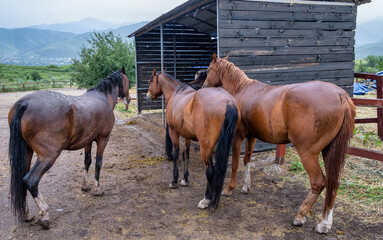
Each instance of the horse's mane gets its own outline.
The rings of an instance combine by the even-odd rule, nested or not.
[[[88,92],[92,91],[96,91],[104,94],[108,94],[112,93],[112,87],[118,85],[119,87],[119,97],[123,92],[123,86],[121,74],[121,71],[116,71],[109,75],[105,78],[98,84],[94,87],[88,90]]]
[[[181,92],[188,88],[190,86],[186,84],[177,79],[165,72],[162,72],[160,73],[171,79],[177,82],[178,84],[179,82],[179,86],[176,90],[176,94]]]
[[[228,73],[229,74],[228,78],[231,80],[231,84],[234,84],[235,88],[236,89],[240,89],[254,82],[255,80],[248,78],[246,74],[239,68],[231,62],[225,59],[217,59],[217,65],[216,63],[218,73],[220,77],[221,78],[222,78],[224,73]]]

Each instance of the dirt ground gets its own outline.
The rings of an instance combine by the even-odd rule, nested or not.
[[[10,211],[9,186],[10,173],[8,159],[8,144],[9,132],[7,117],[9,109],[14,102],[26,93],[1,93],[0,98],[0,204],[1,208],[0,223],[0,239],[378,239],[383,237],[383,227],[381,223],[366,223],[360,215],[352,212],[339,212],[335,207],[333,228],[328,235],[317,234],[314,230],[315,225],[319,222],[323,205],[323,197],[319,198],[309,215],[306,224],[299,228],[293,226],[292,221],[308,190],[303,182],[294,181],[294,176],[285,166],[281,166],[282,173],[277,176],[266,174],[263,168],[252,171],[252,192],[247,195],[240,193],[244,167],[240,167],[238,181],[239,185],[231,197],[222,197],[218,211],[199,210],[196,205],[203,198],[206,181],[198,150],[194,147],[191,151],[190,176],[190,186],[170,190],[168,186],[172,178],[172,162],[164,160],[164,131],[161,127],[161,114],[143,114],[131,119],[126,118],[117,112],[115,125],[105,152],[100,182],[104,194],[99,197],[92,196],[90,192],[81,192],[83,161],[83,151],[64,151],[53,166],[43,177],[39,188],[50,207],[51,230],[43,230],[39,225],[32,223],[17,224]],[[70,94],[80,94],[84,91],[63,89],[55,90]],[[32,212],[37,215],[37,209],[29,194],[28,201]],[[229,166],[225,181],[227,186],[231,171]],[[264,158],[272,153],[262,153],[257,157]],[[94,160],[89,175],[93,176]],[[93,159],[95,146],[93,145]],[[182,167],[180,171],[182,177]]]

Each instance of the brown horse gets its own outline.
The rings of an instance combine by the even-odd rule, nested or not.
[[[197,72],[195,75],[195,80],[189,83],[186,83],[194,89],[196,90],[201,89],[207,77],[207,74],[206,69],[203,69],[198,71]]]
[[[305,217],[312,206],[324,188],[327,187],[324,209],[321,223],[317,225],[316,232],[325,233],[331,229],[333,208],[336,195],[339,184],[340,173],[343,168],[346,148],[353,133],[354,121],[356,108],[346,92],[334,84],[317,81],[277,86],[273,86],[248,78],[243,71],[227,60],[214,57],[208,69],[208,76],[204,86],[223,86],[225,90],[232,94],[237,101],[241,113],[242,121],[238,128],[233,141],[233,156],[232,173],[230,185],[224,190],[223,194],[230,195],[235,186],[240,152],[240,146],[243,139],[247,137],[246,151],[244,162],[246,167],[245,176],[245,184],[241,191],[246,192],[250,191],[250,167],[249,163],[256,138],[268,142],[278,144],[293,143],[300,157],[302,163],[310,179],[311,190],[301,205],[293,223],[297,226],[301,226],[306,221]],[[319,163],[319,155],[321,151],[324,159],[326,174],[325,178]]]
[[[236,127],[241,118],[236,105],[236,102],[232,96],[222,89],[202,89],[197,91],[185,84],[183,84],[166,73],[157,73],[154,68],[152,77],[149,83],[149,89],[147,93],[147,99],[150,100],[164,94],[166,101],[166,118],[169,128],[169,132],[173,148],[173,157],[174,163],[173,176],[173,180],[170,185],[171,188],[177,187],[178,177],[179,136],[183,136],[190,144],[190,140],[198,140],[200,147],[200,152],[202,160],[205,165],[207,181],[207,186],[205,196],[198,204],[199,208],[204,209],[208,207],[217,208],[219,201],[227,166],[227,159]],[[213,166],[212,156],[214,145],[217,145],[215,157],[215,165]]]
[[[35,217],[29,212],[26,201],[27,189],[34,199],[39,209],[39,216],[38,223],[45,229],[49,229],[49,221],[48,206],[38,188],[40,180],[44,173],[48,171],[63,150],[72,150],[85,149],[85,165],[82,191],[91,190],[87,183],[88,175],[88,170],[91,163],[91,147],[94,140],[97,144],[95,176],[95,186],[93,190],[94,196],[103,194],[99,187],[99,178],[103,154],[115,121],[113,110],[118,97],[129,99],[129,80],[125,73],[124,66],[121,71],[114,72],[104,79],[96,86],[80,96],[70,96],[50,91],[38,91],[25,96],[18,100],[9,111],[8,119],[10,128],[9,155],[11,167],[11,184],[10,188],[12,208],[19,221],[30,221]],[[31,170],[30,168],[33,152],[37,153],[37,160]]]

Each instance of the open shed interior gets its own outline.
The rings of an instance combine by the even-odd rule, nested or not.
[[[138,107],[138,111],[154,109],[161,109],[162,105],[161,98],[148,102],[144,99],[148,89],[148,82],[152,75],[153,67],[157,70],[166,69],[167,73],[182,81],[188,82],[194,80],[194,76],[197,71],[201,69],[206,69],[210,64],[212,54],[217,52],[216,9],[216,1],[210,1],[210,3],[206,3],[190,12],[188,12],[175,19],[169,21],[146,32],[141,35],[135,36],[136,54],[137,89]],[[163,65],[161,67],[161,58]]]

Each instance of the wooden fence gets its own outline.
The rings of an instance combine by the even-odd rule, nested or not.
[[[65,87],[66,86],[72,87],[73,83],[70,81],[44,81],[42,82],[33,82],[25,83],[5,84],[0,84],[1,88],[1,92],[24,91],[27,90],[35,90],[45,88]]]
[[[355,119],[355,123],[361,124],[368,123],[377,123],[378,129],[378,136],[383,140],[383,76],[380,76],[372,74],[355,73],[354,76],[356,78],[369,79],[376,80],[377,92],[377,99],[370,99],[352,98],[355,105],[361,107],[377,107],[377,118],[371,118]],[[353,147],[349,147],[347,151],[348,154],[376,160],[383,162],[383,152]],[[283,164],[285,155],[285,145],[277,145],[275,162],[279,164]]]

